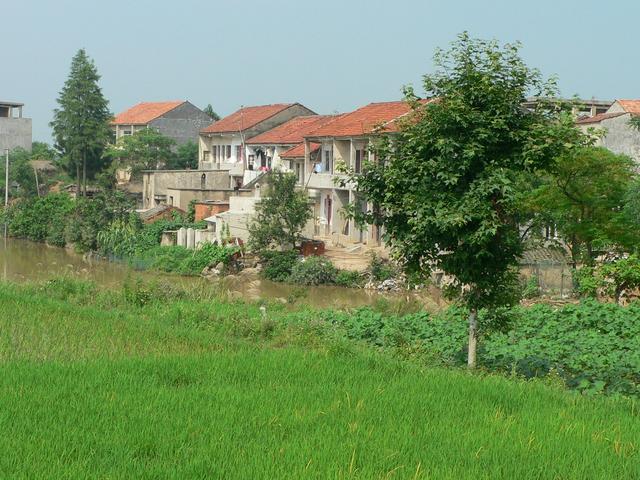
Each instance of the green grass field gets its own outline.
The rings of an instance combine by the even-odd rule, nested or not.
[[[367,347],[347,341],[316,322],[279,322],[272,318],[262,319],[257,305],[203,301],[146,302],[140,307],[124,303],[112,292],[94,294],[75,287],[61,295],[50,289],[0,284],[0,478],[286,478],[561,479],[632,479],[640,477],[640,419],[636,400],[580,396],[548,383],[529,382],[492,375],[473,375],[454,369],[424,368],[415,362],[398,360]],[[283,308],[268,307],[269,317],[289,315]]]

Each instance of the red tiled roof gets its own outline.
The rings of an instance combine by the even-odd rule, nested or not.
[[[640,100],[617,100],[617,101],[627,113],[630,113],[634,115],[640,115]]]
[[[606,113],[598,114],[594,116],[590,117],[584,117],[576,120],[576,124],[581,125],[589,124],[598,123],[603,120],[610,118],[614,118],[625,114],[625,112],[618,112],[614,113]]]
[[[287,158],[304,158],[305,154],[305,147],[304,143],[301,143],[280,154],[280,158],[286,159]],[[310,152],[316,151],[320,148],[320,144],[311,142],[310,145]]]
[[[304,140],[304,136],[337,118],[340,115],[314,115],[312,116],[302,116],[294,118],[272,129],[247,140],[246,144],[279,144],[283,145],[300,143]]]
[[[261,122],[294,105],[291,102],[286,104],[275,104],[259,106],[245,107],[201,130],[201,133],[215,133],[238,132],[252,127]]]
[[[110,124],[115,125],[144,125],[185,103],[182,99],[178,101],[160,102],[146,102],[140,103],[117,115]]]
[[[333,137],[356,136],[370,134],[376,127],[383,126],[386,131],[393,131],[397,130],[396,120],[410,112],[412,108],[404,101],[396,101],[392,102],[371,103],[352,112],[345,114],[310,133],[307,137],[313,138],[322,137]]]

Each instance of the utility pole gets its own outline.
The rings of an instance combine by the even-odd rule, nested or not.
[[[5,149],[6,158],[5,163],[5,209],[8,205],[9,189],[9,149]]]
[[[8,206],[9,182],[9,151],[8,147],[5,151],[6,158],[5,156],[5,216],[4,214],[5,219],[4,228],[5,250],[5,256],[6,254],[6,243],[8,228],[6,217],[6,209]]]

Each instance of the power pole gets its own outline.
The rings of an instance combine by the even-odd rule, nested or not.
[[[9,151],[8,147],[5,151],[6,158],[5,156],[5,212],[6,214],[6,209],[8,205],[9,183]],[[4,233],[5,245],[5,257],[6,255],[6,242],[8,230],[8,227],[5,213]]]
[[[5,209],[8,205],[9,189],[9,149],[5,149],[6,158],[5,163]]]

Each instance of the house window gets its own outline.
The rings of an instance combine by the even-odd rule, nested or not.
[[[231,158],[231,145],[227,145],[226,148],[226,158],[229,159]]]
[[[210,151],[206,150],[204,151],[203,152],[203,160],[204,162],[208,162],[210,159]]]
[[[545,228],[545,237],[547,240],[556,239],[557,237],[556,226],[552,224],[551,225],[547,225]]]
[[[333,153],[331,148],[323,150],[323,171],[326,173],[332,173],[333,169]]]
[[[243,159],[242,151],[242,147],[241,145],[237,145],[236,148],[236,160],[237,162],[241,162]]]
[[[355,153],[354,172],[358,174],[362,172],[362,165],[366,158],[366,150],[362,148],[361,149],[357,149],[356,148]]]
[[[303,168],[302,163],[298,162],[295,162],[295,169],[297,180],[299,184],[303,184],[304,183],[303,172]]]
[[[255,155],[249,155],[248,158],[248,166],[249,170],[254,170],[255,160]]]
[[[123,133],[122,131],[123,136],[128,136],[132,135],[132,131],[130,130],[123,130]]]

